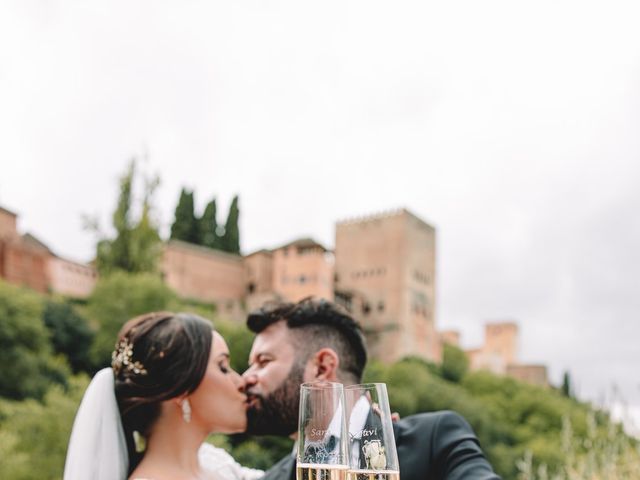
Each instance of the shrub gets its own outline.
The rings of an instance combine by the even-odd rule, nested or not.
[[[75,414],[85,389],[88,384],[88,377],[71,377],[67,391],[60,386],[51,387],[41,402],[31,399],[20,402],[0,401],[0,442],[0,478],[16,480],[42,480],[62,478],[67,446]]]
[[[169,309],[177,304],[175,295],[163,282],[159,276],[152,274],[130,274],[122,272],[117,272],[100,280],[97,285],[87,303],[87,312],[91,319],[96,324],[97,332],[91,353],[93,366],[95,370],[108,365],[119,330],[126,321],[138,315],[149,312]]]
[[[67,366],[63,360],[54,358],[49,340],[49,333],[42,320],[43,299],[36,293],[0,281],[0,363],[2,370],[0,377],[0,395],[12,399],[41,398],[52,383],[64,383],[69,371]]]

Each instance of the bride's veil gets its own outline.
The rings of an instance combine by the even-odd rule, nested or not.
[[[128,463],[127,448],[114,390],[114,376],[111,368],[104,368],[94,376],[85,393],[80,406],[76,415],[68,447],[63,480],[123,480],[127,479]]]

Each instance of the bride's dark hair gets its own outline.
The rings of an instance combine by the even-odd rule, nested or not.
[[[143,453],[137,452],[133,434],[134,430],[146,438],[153,424],[160,412],[160,402],[191,393],[198,387],[206,372],[212,344],[212,325],[208,320],[192,314],[164,312],[154,312],[137,317],[127,322],[120,331],[112,365],[115,378],[115,392],[125,434],[129,456],[129,475],[133,471],[142,459]]]

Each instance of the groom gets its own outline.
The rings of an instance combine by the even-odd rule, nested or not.
[[[300,383],[316,381],[329,381],[350,384],[359,383],[368,358],[360,326],[344,311],[329,301],[306,299],[294,304],[280,304],[249,314],[247,325],[256,335],[250,354],[248,370],[244,374],[249,401],[248,418],[248,434],[291,436],[297,432]],[[499,480],[484,455],[469,424],[455,412],[443,411],[413,415],[394,423],[394,431],[402,480],[460,480],[464,479]],[[295,479],[295,457],[289,454],[265,473],[264,480],[280,480]]]

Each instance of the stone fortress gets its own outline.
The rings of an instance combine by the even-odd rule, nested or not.
[[[311,296],[332,300],[349,310],[363,325],[372,356],[386,362],[413,355],[437,362],[441,361],[444,343],[460,346],[460,334],[455,331],[438,331],[435,324],[436,252],[435,228],[405,209],[342,221],[336,224],[335,247],[333,251],[309,238],[302,238],[273,249],[263,249],[244,256],[235,255],[180,241],[170,240],[164,245],[160,270],[166,284],[184,298],[216,304],[218,315],[242,322],[248,312],[271,300],[295,301]],[[86,298],[99,278],[94,267],[59,257],[34,236],[17,232],[17,214],[0,207],[0,277],[11,283],[26,286],[42,293],[51,292],[75,298]],[[466,351],[472,369],[485,369],[540,385],[548,385],[546,366],[524,365],[518,361],[518,325],[513,322],[498,322],[485,325],[485,342],[481,347]]]

